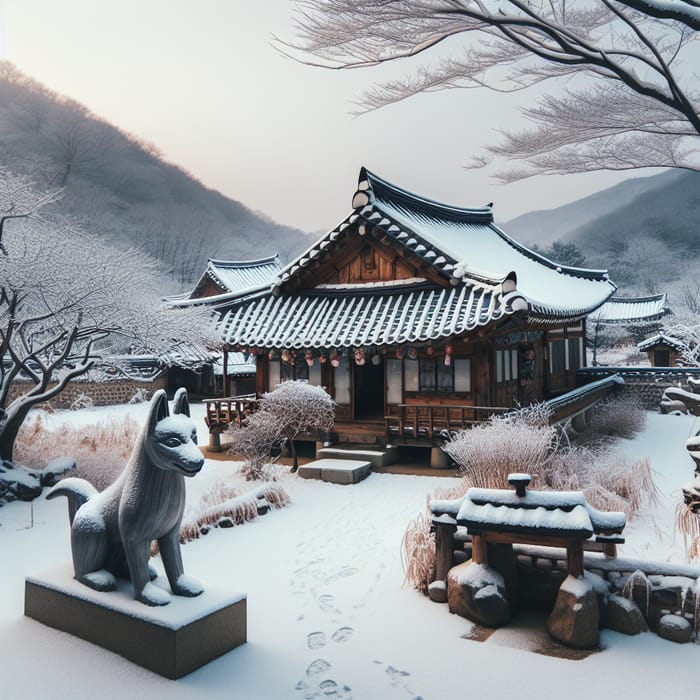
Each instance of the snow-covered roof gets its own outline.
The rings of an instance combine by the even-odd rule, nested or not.
[[[516,486],[516,491],[471,487],[460,502],[438,501],[431,502],[431,509],[434,515],[453,514],[458,524],[466,526],[469,532],[480,533],[485,530],[547,536],[574,537],[588,538],[595,534],[620,534],[624,528],[627,519],[622,512],[603,512],[590,505],[581,491],[532,491],[525,488],[529,483],[529,475],[511,474],[508,480]]]
[[[204,272],[192,290],[184,294],[167,297],[167,301],[179,305],[185,305],[189,302],[204,300],[208,303],[213,303],[271,284],[281,269],[280,258],[276,255],[249,261],[232,261],[209,259]],[[217,292],[212,294],[212,286]]]
[[[637,344],[638,349],[643,352],[647,351],[660,344],[666,345],[674,349],[681,351],[685,348],[685,345],[681,339],[668,335],[663,332],[661,332],[651,337],[644,340]]]
[[[600,323],[611,324],[617,324],[648,323],[660,320],[665,315],[671,312],[667,302],[666,293],[647,296],[630,298],[611,297],[602,305],[594,315],[595,320]]]
[[[227,360],[227,371],[228,375],[239,376],[254,376],[256,372],[256,367],[255,356],[247,353],[239,352],[229,352]],[[213,370],[214,374],[219,376],[223,375],[223,356],[218,356],[213,363]]]
[[[579,321],[600,306],[616,289],[605,271],[560,266],[518,244],[494,225],[491,207],[464,209],[437,203],[404,191],[362,168],[351,215],[283,269],[269,283],[215,300],[221,315],[219,327],[223,340],[231,344],[271,347],[318,347],[417,342],[449,337],[517,313],[539,327]],[[409,279],[393,283],[329,284],[320,280],[318,271],[332,267],[350,243],[365,238],[396,249],[415,269],[426,270],[426,279]]]
[[[256,347],[294,348],[317,347],[346,347],[368,345],[384,345],[427,341],[459,334],[498,319],[510,312],[510,298],[497,292],[496,288],[473,284],[461,284],[457,287],[441,288],[422,281],[399,286],[345,285],[340,289],[307,290],[291,295],[261,294],[244,304],[232,305],[222,313],[218,328],[225,342]]]

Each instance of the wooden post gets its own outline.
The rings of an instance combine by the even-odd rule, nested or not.
[[[454,534],[456,531],[456,525],[451,523],[435,522],[436,542],[436,567],[435,580],[446,580],[448,571],[452,567],[452,563],[454,546]]]
[[[477,564],[481,564],[488,565],[487,546],[481,533],[478,534],[472,533],[472,561]]]
[[[569,575],[577,578],[583,575],[584,568],[583,565],[583,541],[580,539],[572,539],[568,541],[567,548],[567,566]]]
[[[224,347],[223,354],[223,396],[226,397],[230,396],[229,378],[228,375],[228,349]]]

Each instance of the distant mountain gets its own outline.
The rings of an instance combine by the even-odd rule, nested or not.
[[[278,253],[283,262],[310,244],[309,236],[300,230],[279,224],[240,203],[206,187],[181,168],[166,162],[154,147],[98,118],[77,102],[57,94],[20,72],[11,63],[0,61],[0,168],[31,177],[37,186],[47,190],[62,187],[64,194],[55,211],[76,218],[86,227],[111,238],[121,246],[140,246],[161,261],[180,287],[189,284],[203,271],[207,257],[230,259],[251,259]]]
[[[504,230],[519,241],[544,247],[556,240],[575,243],[585,256],[586,266],[607,268],[623,293],[649,293],[669,290],[700,258],[700,173],[676,170],[670,170],[654,176],[632,179],[572,203],[551,210],[532,212],[503,224]]]
[[[543,246],[557,240],[571,240],[577,237],[574,232],[601,217],[615,212],[631,203],[648,192],[656,190],[666,182],[673,182],[681,174],[676,171],[668,171],[658,175],[630,179],[614,186],[570,203],[550,210],[539,210],[527,213],[502,224],[505,231],[521,242]]]

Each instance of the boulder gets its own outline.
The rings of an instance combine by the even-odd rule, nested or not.
[[[578,578],[569,575],[564,581],[558,593],[554,608],[547,621],[547,628],[552,638],[570,647],[581,649],[589,649],[594,648],[598,645],[599,637],[599,613],[596,593],[592,584],[582,577]]]
[[[431,601],[439,603],[447,603],[447,590],[445,581],[437,580],[428,585],[428,594]]]
[[[677,643],[686,643],[691,641],[693,629],[691,624],[686,618],[679,615],[671,614],[666,614],[661,617],[658,622],[657,631],[658,636]]]
[[[608,598],[607,609],[607,627],[612,630],[632,636],[649,630],[640,609],[634,601],[621,596],[613,595]]]
[[[38,497],[42,491],[42,486],[39,479],[38,472],[32,471],[3,459],[0,463],[0,498],[9,501],[15,500],[26,501],[31,501]]]
[[[75,470],[76,466],[76,462],[74,458],[70,457],[59,457],[50,461],[39,474],[40,482],[42,486],[47,487],[53,486],[69,472]]]
[[[506,594],[504,579],[499,573],[483,564],[478,564],[470,561],[453,567],[448,573],[447,580],[447,600],[450,611],[487,627],[498,627],[509,621],[511,617],[511,609]]]

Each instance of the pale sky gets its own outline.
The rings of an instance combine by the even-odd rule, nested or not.
[[[52,89],[85,104],[93,113],[157,146],[168,160],[181,166],[209,186],[278,221],[309,231],[328,230],[347,215],[361,165],[406,189],[453,205],[480,206],[493,200],[496,219],[502,222],[529,210],[550,208],[614,184],[626,176],[613,173],[541,178],[507,186],[497,185],[482,172],[462,168],[482,144],[497,140],[497,129],[517,124],[516,103],[527,96],[505,96],[484,90],[457,90],[420,96],[356,119],[349,114],[362,87],[404,66],[345,72],[310,68],[283,57],[270,46],[271,34],[293,39],[290,0],[0,0],[0,55]]]

